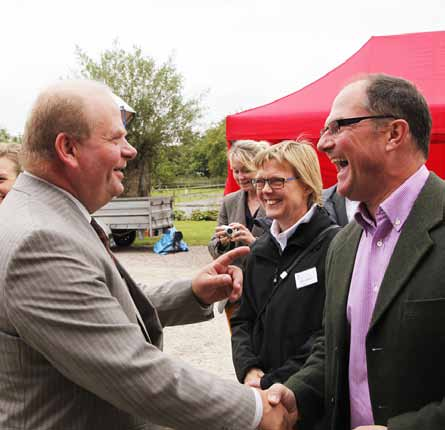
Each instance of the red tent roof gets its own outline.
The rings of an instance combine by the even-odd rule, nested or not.
[[[291,94],[266,105],[228,116],[226,123],[226,134],[228,141],[244,139],[263,140],[274,142],[286,139],[294,139],[300,136],[304,137],[315,143],[318,139],[320,130],[329,112],[333,100],[343,86],[356,76],[365,73],[384,73],[402,77],[414,82],[427,99],[433,118],[432,142],[428,166],[442,177],[445,173],[445,146],[434,144],[445,143],[445,31],[371,37],[362,48],[342,64],[318,80]],[[324,155],[320,153],[320,159],[324,185],[328,186],[336,182],[336,173],[334,168]],[[230,171],[225,191],[232,191],[237,188]]]

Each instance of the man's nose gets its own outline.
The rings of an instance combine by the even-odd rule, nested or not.
[[[125,139],[125,144],[123,145],[121,150],[123,157],[130,160],[135,158],[137,154],[137,150]]]
[[[322,152],[327,152],[331,149],[332,149],[334,145],[334,141],[327,131],[319,138],[317,145],[317,149]]]

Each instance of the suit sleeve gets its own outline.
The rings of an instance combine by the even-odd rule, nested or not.
[[[8,310],[8,318],[21,339],[41,357],[39,364],[53,367],[74,384],[130,414],[140,416],[163,426],[181,429],[221,429],[250,428],[255,412],[255,400],[252,390],[230,381],[224,381],[203,371],[198,371],[178,359],[171,358],[146,341],[138,325],[131,322],[116,297],[112,295],[106,282],[107,270],[116,270],[104,265],[105,257],[97,256],[97,248],[85,245],[85,239],[81,237],[72,237],[51,231],[38,231],[23,239],[10,254],[9,262],[6,268],[3,299]]]
[[[261,369],[262,366],[260,358],[254,352],[252,342],[252,333],[254,326],[257,313],[251,297],[251,290],[249,270],[251,266],[251,255],[247,260],[246,270],[244,272],[244,281],[243,292],[239,308],[234,314],[230,320],[232,335],[231,339],[232,345],[232,357],[235,370],[238,380],[243,383],[248,370],[255,367]]]
[[[419,429],[442,430],[445,426],[445,398],[440,401],[431,403],[416,411],[406,413],[390,418],[387,424],[388,430],[415,430]]]
[[[168,326],[191,324],[208,320],[214,318],[213,306],[202,306],[197,300],[192,291],[191,284],[191,280],[186,279],[182,280],[177,280],[154,286],[144,285],[139,286],[156,308],[160,320],[163,327]]]
[[[323,408],[324,380],[325,374],[324,365],[325,349],[324,335],[322,334],[316,340],[311,354],[302,369],[293,375],[286,381],[285,385],[294,392],[300,413],[305,420],[310,421],[315,421],[323,415]]]

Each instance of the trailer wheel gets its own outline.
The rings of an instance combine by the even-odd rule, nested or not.
[[[131,245],[134,241],[136,237],[136,231],[134,230],[112,230],[113,238],[115,242],[118,247],[127,247]]]

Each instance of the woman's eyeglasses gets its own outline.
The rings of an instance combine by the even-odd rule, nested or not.
[[[284,188],[285,181],[286,182],[299,179],[296,177],[283,178],[279,177],[273,177],[271,178],[258,178],[252,179],[252,183],[254,187],[258,190],[259,190],[263,189],[266,183],[268,184],[270,188],[275,190]]]

